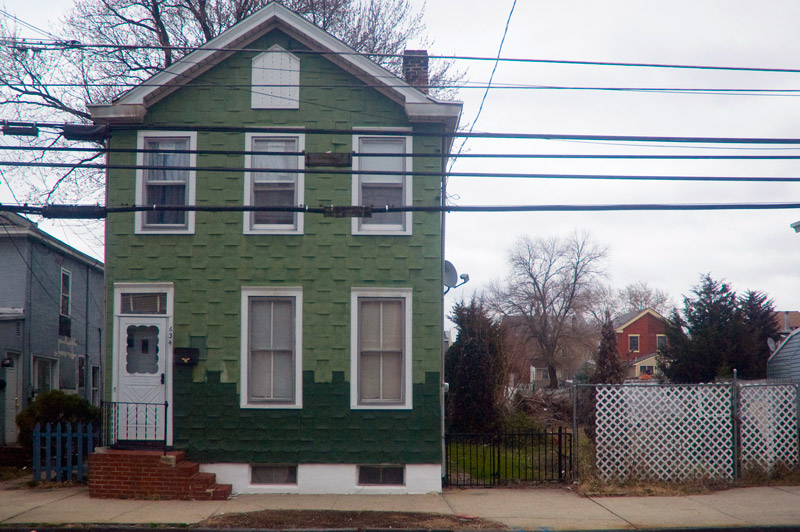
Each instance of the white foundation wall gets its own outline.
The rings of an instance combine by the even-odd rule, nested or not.
[[[440,464],[425,464],[405,465],[405,486],[393,486],[357,485],[357,464],[298,464],[297,469],[297,484],[251,484],[250,479],[250,464],[217,463],[200,465],[201,471],[215,474],[217,483],[232,484],[234,494],[281,493],[316,494],[421,494],[442,491],[441,475],[442,469]]]

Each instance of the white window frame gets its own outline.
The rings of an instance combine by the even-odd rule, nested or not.
[[[254,57],[251,63],[251,109],[299,109],[300,87],[300,59],[294,54],[276,44],[271,47],[266,51]]]
[[[189,150],[197,151],[197,133],[190,131],[156,131],[144,130],[138,132],[137,141],[137,162],[135,199],[136,205],[145,205],[145,171],[141,168],[145,163],[145,154],[141,151],[145,149],[145,140],[152,138],[189,138]],[[186,211],[186,225],[154,224],[149,226],[146,222],[146,212],[135,212],[135,234],[194,234],[195,228],[195,211]],[[196,202],[196,166],[197,158],[196,153],[189,153],[189,166],[193,169],[188,172],[186,187],[186,206],[194,206]]]
[[[32,383],[33,387],[37,394],[52,390],[60,390],[60,375],[59,360],[55,358],[40,356],[34,356],[33,360]],[[50,379],[51,387],[47,390],[42,390],[39,382],[38,381],[38,370],[37,363],[40,361],[44,361],[50,363]]]
[[[70,271],[62,267],[60,274],[60,283],[59,306],[59,312],[61,316],[65,316],[67,317],[71,316],[71,292],[72,294],[71,285],[72,275]],[[65,273],[69,280],[68,283],[66,298],[67,298],[67,306],[66,313],[62,312],[64,294],[64,277]]]
[[[412,316],[412,288],[351,288],[351,350],[350,371],[351,409],[364,410],[407,410],[412,408],[412,333],[413,329]],[[359,341],[359,298],[396,299],[400,298],[404,299],[403,379],[402,387],[403,397],[402,402],[387,402],[379,401],[361,402],[359,398],[359,382],[360,364]]]
[[[294,213],[294,224],[252,224],[252,211],[246,211],[243,215],[243,234],[272,234],[301,235],[304,231],[304,215],[300,212]],[[272,138],[293,139],[297,141],[297,152],[305,152],[305,134],[259,133],[246,133],[245,138],[245,151],[254,151],[253,146],[255,139]],[[303,155],[297,155],[297,171],[295,179],[295,190],[296,206],[304,205],[304,179],[305,159]],[[254,172],[246,171],[244,182],[244,205],[253,205],[254,181]],[[253,168],[254,155],[249,154],[245,156],[245,168]]]
[[[629,334],[628,337],[628,352],[631,353],[639,352],[641,348],[641,339],[639,334]],[[636,339],[637,345],[637,349],[631,349],[631,339],[635,337]]]
[[[353,152],[352,205],[361,205],[361,178],[359,172],[362,165],[359,155],[361,139],[383,139],[387,140],[398,139],[405,139],[405,149],[406,157],[402,157],[405,172],[413,172],[413,138],[409,135],[383,135],[379,134],[382,129],[368,128],[357,128],[361,129],[375,129],[376,134],[365,134],[353,135],[352,142]],[[403,212],[403,224],[370,224],[370,218],[363,218],[353,217],[352,222],[352,234],[357,235],[412,235],[412,212]],[[413,176],[409,174],[402,175],[403,183],[403,206],[411,206],[413,202]]]
[[[665,339],[663,340],[664,346],[666,346],[667,336],[666,334],[657,334],[656,337],[656,348],[657,352],[660,348],[659,347],[659,339],[661,338]]]
[[[303,303],[301,287],[243,287],[241,298],[241,343],[240,366],[240,407],[251,409],[302,409],[302,370],[303,364],[302,327]],[[295,302],[294,308],[295,312],[294,320],[295,324],[294,383],[294,397],[292,401],[286,402],[275,401],[265,402],[250,402],[249,397],[249,355],[249,336],[248,332],[249,316],[249,301],[251,297],[267,297],[294,298]]]

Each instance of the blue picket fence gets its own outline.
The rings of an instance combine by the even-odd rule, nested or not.
[[[61,481],[72,480],[83,481],[88,478],[88,457],[100,443],[100,430],[91,424],[78,424],[74,427],[69,423],[62,427],[61,423],[53,426],[48,422],[43,429],[37,422],[33,432],[33,481]]]

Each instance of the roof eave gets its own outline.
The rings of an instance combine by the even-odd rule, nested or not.
[[[241,49],[274,29],[280,29],[332,62],[350,73],[403,107],[411,122],[442,122],[447,131],[455,131],[461,113],[462,103],[437,101],[395,75],[387,78],[388,71],[307,20],[277,3],[272,3],[229,29],[169,67],[156,74],[147,81],[116,98],[112,103],[89,105],[89,112],[96,123],[134,124],[143,122],[149,106],[174,91],[184,86],[186,82],[218,64],[234,52],[223,49]]]

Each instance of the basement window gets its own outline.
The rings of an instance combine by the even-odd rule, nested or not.
[[[297,465],[251,465],[251,484],[297,484]]]
[[[402,486],[405,484],[404,479],[404,467],[399,465],[363,465],[358,467],[358,485],[375,485]]]

